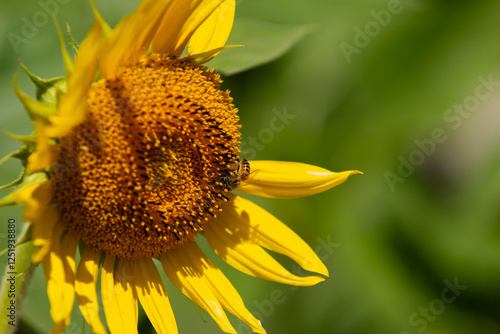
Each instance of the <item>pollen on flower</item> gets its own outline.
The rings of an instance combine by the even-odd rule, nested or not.
[[[228,93],[219,89],[221,81],[217,73],[202,66],[191,66],[189,58],[180,59],[152,54],[149,58],[129,67],[123,67],[116,79],[99,81],[93,84],[88,99],[88,118],[60,141],[61,153],[52,170],[55,201],[60,208],[67,228],[75,233],[86,243],[95,247],[105,253],[129,259],[156,256],[189,243],[211,217],[215,217],[221,209],[220,204],[228,200],[220,183],[221,176],[231,174],[238,161],[240,136],[237,112]]]

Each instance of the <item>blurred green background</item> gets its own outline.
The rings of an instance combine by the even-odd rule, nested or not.
[[[330,278],[314,287],[295,288],[250,277],[235,270],[210,253],[202,236],[200,242],[240,292],[249,310],[257,313],[268,333],[390,333],[399,334],[432,333],[500,333],[500,37],[500,2],[493,0],[463,1],[385,0],[357,1],[313,0],[238,0],[236,25],[249,19],[279,24],[275,27],[286,32],[282,41],[297,42],[286,55],[262,66],[225,78],[224,88],[231,90],[240,114],[247,158],[298,161],[317,165],[336,171],[359,169],[366,174],[352,176],[347,182],[327,192],[307,198],[288,200],[257,199],[258,203],[280,218],[308,242],[329,268]],[[24,22],[42,9],[35,0],[14,1],[0,0],[0,96],[1,100],[0,127],[19,134],[30,134],[32,127],[13,91],[11,81],[21,59],[33,72],[45,78],[63,74],[57,37],[51,22],[39,28],[34,37],[16,47],[8,40],[9,31],[21,35]],[[48,333],[52,327],[41,267],[37,269],[24,308],[21,333]],[[170,283],[166,283],[180,333],[220,333],[217,325],[204,311],[200,316],[195,306]],[[59,5],[58,20],[71,23],[75,39],[81,40],[93,20],[90,6],[87,0],[68,0]],[[96,0],[97,6],[111,26],[137,5],[137,1]],[[9,161],[1,167],[0,180],[3,185],[18,175],[20,168],[18,161]],[[0,155],[4,155],[18,147],[17,141],[1,134]],[[0,218],[6,224],[10,216],[21,222],[21,208],[2,208]],[[286,111],[289,123],[277,131],[270,130],[273,117]],[[81,333],[83,320],[76,308],[67,333]],[[237,50],[227,50],[218,67],[237,57]],[[248,333],[250,329],[231,316],[234,327],[241,333]],[[21,77],[21,86],[34,97],[34,91],[26,77]],[[141,316],[140,333],[150,333],[147,317]],[[258,50],[259,41],[232,41],[248,45],[247,50]],[[2,245],[6,242],[6,227],[0,233]],[[292,261],[279,257],[286,266],[293,268]]]

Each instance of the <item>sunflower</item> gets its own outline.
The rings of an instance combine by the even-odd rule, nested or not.
[[[239,294],[217,266],[204,254],[195,241],[195,236],[202,232],[215,253],[236,269],[253,276],[296,286],[310,286],[324,280],[329,272],[309,246],[277,218],[244,197],[231,193],[236,189],[245,193],[267,197],[292,198],[316,194],[340,184],[357,171],[335,173],[319,167],[298,163],[270,161],[247,161],[239,158],[240,127],[236,109],[228,92],[220,90],[221,78],[214,70],[203,65],[224,49],[234,19],[235,1],[218,1],[144,0],[134,12],[122,20],[114,30],[110,29],[96,10],[94,23],[80,46],[73,45],[77,53],[73,63],[62,43],[66,77],[43,80],[26,71],[37,87],[37,100],[30,98],[15,85],[16,91],[34,123],[35,135],[17,138],[25,143],[22,149],[11,156],[22,157],[27,167],[19,186],[12,194],[15,204],[25,204],[24,219],[31,223],[32,243],[38,247],[32,258],[33,263],[42,263],[55,333],[64,331],[70,322],[72,308],[75,298],[86,321],[95,333],[107,333],[106,328],[99,316],[99,298],[96,291],[99,284],[106,322],[111,333],[137,333],[138,300],[158,333],[177,333],[177,325],[159,271],[163,270],[170,281],[185,295],[210,314],[224,332],[235,332],[225,313],[231,313],[246,323],[254,332],[266,333],[261,324],[246,308]],[[281,266],[264,248],[288,256],[313,275],[303,277],[294,275]],[[81,259],[76,263],[77,247]]]

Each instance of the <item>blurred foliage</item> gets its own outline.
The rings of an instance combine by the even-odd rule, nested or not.
[[[449,109],[475,95],[481,78],[500,82],[500,2],[492,0],[465,1],[423,0],[312,0],[238,0],[237,18],[257,19],[276,24],[315,27],[287,55],[264,66],[225,79],[224,87],[231,90],[240,114],[247,155],[254,149],[257,159],[300,161],[336,170],[359,169],[365,173],[328,192],[308,198],[289,200],[257,199],[259,203],[289,225],[315,249],[329,268],[332,277],[314,287],[298,289],[249,277],[234,270],[207,251],[233,282],[251,311],[260,313],[263,324],[269,333],[500,333],[500,212],[497,204],[500,197],[500,91],[498,86],[468,114],[460,114],[460,125],[454,128],[445,116]],[[13,92],[11,81],[20,59],[35,73],[46,78],[63,74],[57,39],[52,24],[39,28],[36,36],[16,52],[5,36],[10,32],[20,33],[24,17],[29,17],[41,9],[35,0],[16,1],[0,0],[0,93],[2,100],[0,126],[18,134],[30,134],[32,128]],[[166,284],[181,333],[220,333],[219,329],[206,313],[200,318],[194,305],[170,284]],[[24,326],[38,333],[47,333],[51,326],[42,271],[37,268],[23,315]],[[90,25],[92,14],[87,0],[72,0],[60,6],[59,21],[71,23],[75,38],[80,41]],[[135,7],[136,1],[98,0],[96,5],[111,25]],[[422,150],[416,142],[429,143],[429,154],[424,153],[416,166],[391,186],[387,179],[388,172],[397,175],[402,160],[408,161]],[[346,43],[355,46],[356,35],[368,28],[372,29],[367,44],[347,59],[340,46]],[[17,177],[21,165],[10,160],[2,166],[1,184]],[[272,118],[285,111],[291,116],[282,131],[268,132]],[[14,140],[2,135],[0,153],[4,155],[19,146]],[[76,310],[69,333],[81,333],[83,319]],[[1,219],[15,218],[20,221],[20,208],[2,209]],[[399,9],[377,29],[376,17],[383,18],[381,10]],[[443,129],[445,141],[430,143],[434,129]],[[246,334],[249,329],[232,317],[236,330]],[[141,333],[148,333],[147,317],[141,317]],[[461,286],[455,296],[447,286],[454,283]],[[34,91],[24,77],[21,83],[26,91]],[[243,39],[234,43],[251,44]]]

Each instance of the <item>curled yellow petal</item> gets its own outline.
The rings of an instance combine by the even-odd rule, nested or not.
[[[97,281],[99,271],[100,259],[100,253],[88,245],[83,251],[81,257],[76,273],[75,284],[75,290],[79,308],[85,320],[91,327],[93,333],[99,334],[107,332],[99,317],[99,303],[96,291]]]
[[[133,269],[136,291],[142,306],[157,333],[166,334],[177,334],[178,332],[176,323],[168,297],[162,281],[157,269],[152,259],[140,259],[133,262]]]
[[[224,47],[225,44],[230,34],[234,20],[235,8],[235,0],[226,0],[219,5],[207,19],[203,22],[192,36],[189,42],[188,50],[190,55],[199,54],[212,50]],[[216,56],[218,52],[211,54],[205,61],[207,61]]]
[[[251,201],[239,196],[229,194],[231,201],[224,208],[220,216],[233,230],[237,231],[253,242],[272,251],[288,256],[296,262],[303,268],[309,271],[316,272],[328,277],[328,270],[311,248],[299,236],[283,223],[271,214]]]
[[[317,276],[301,277],[294,275],[288,271],[282,266],[262,248],[251,240],[248,235],[248,229],[233,230],[227,216],[221,215],[205,228],[205,235],[210,245],[218,255],[230,265],[243,272],[253,276],[286,284],[300,286],[309,286],[314,285],[324,280],[324,278]]]
[[[224,0],[203,1],[201,0],[187,0],[183,1],[172,1],[171,5],[166,12],[159,26],[155,35],[152,39],[151,48],[153,52],[161,53],[176,56],[180,56],[190,38],[200,26],[219,6]]]
[[[137,293],[133,286],[133,275],[129,261],[118,261],[116,279],[114,273],[115,261],[115,257],[107,255],[102,266],[101,277],[101,292],[103,307],[109,329],[111,333],[122,334],[131,334],[138,333],[137,329],[138,315]]]
[[[336,173],[317,166],[294,162],[270,161],[250,161],[251,172],[248,178],[238,189],[249,194],[266,197],[287,198],[295,198],[313,195],[327,190],[342,183],[352,174],[362,173],[356,170],[352,170]]]

